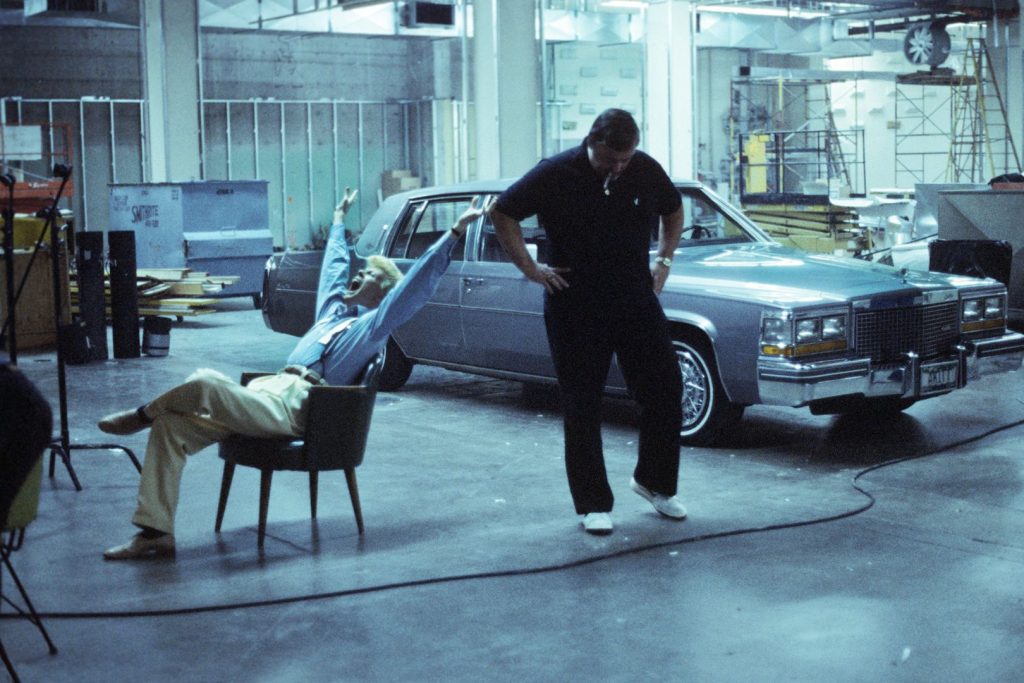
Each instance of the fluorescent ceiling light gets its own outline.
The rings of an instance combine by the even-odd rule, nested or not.
[[[810,19],[830,16],[829,11],[804,9],[797,7],[767,6],[733,5],[726,4],[724,5],[700,5],[696,8],[696,12],[705,12],[729,14],[739,14],[756,16],[804,18]]]
[[[646,0],[601,0],[598,4],[599,8],[617,9],[640,10],[647,8],[650,3]]]

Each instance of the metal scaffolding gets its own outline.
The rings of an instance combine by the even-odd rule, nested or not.
[[[1005,105],[984,39],[970,37],[961,56],[961,70],[935,68],[930,71],[903,75],[897,78],[895,120],[895,177],[897,186],[911,186],[916,183],[983,183],[998,175],[1020,171],[1020,160],[1010,132]]]
[[[837,128],[832,113],[832,86],[847,79],[841,77],[780,77],[754,77],[733,79],[729,126],[734,147],[731,156],[735,160],[734,171],[730,178],[731,193],[742,201],[751,201],[753,195],[770,195],[774,201],[785,196],[863,194],[866,186],[865,154],[863,130],[842,130]]]

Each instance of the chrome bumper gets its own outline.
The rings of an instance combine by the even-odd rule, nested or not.
[[[869,359],[845,359],[803,363],[777,358],[761,358],[758,362],[758,387],[760,403],[798,407],[818,400],[848,396],[918,398],[944,393],[963,387],[967,382],[988,374],[1020,369],[1024,360],[1024,335],[1009,331],[1001,337],[967,342],[958,348],[955,355],[925,362],[914,354],[909,354],[903,363],[873,367]]]

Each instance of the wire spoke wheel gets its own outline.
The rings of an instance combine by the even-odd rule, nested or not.
[[[682,401],[683,413],[683,431],[685,432],[700,422],[707,409],[712,398],[713,389],[710,385],[710,380],[703,366],[690,351],[679,351],[677,355],[682,374],[683,388],[683,397]]]
[[[733,425],[742,417],[744,406],[730,402],[725,394],[710,347],[705,341],[681,336],[673,342],[682,376],[683,388],[682,407],[683,423],[680,435],[682,445],[711,445],[725,428]]]

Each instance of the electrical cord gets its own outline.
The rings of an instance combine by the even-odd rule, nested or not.
[[[851,486],[868,500],[858,507],[831,515],[804,520],[735,529],[692,536],[628,548],[551,565],[437,576],[334,591],[235,603],[166,609],[99,612],[59,612],[39,613],[39,618],[54,619],[88,619],[180,616],[281,605],[362,595],[466,581],[526,576],[560,572],[662,548],[746,535],[776,531],[829,523],[859,515],[873,507],[876,501],[874,496],[857,483],[861,477],[884,468],[933,456],[986,438],[1000,432],[1024,425],[1023,419],[923,453],[885,461],[860,470],[851,480]],[[4,614],[0,618],[12,618],[19,615]]]

